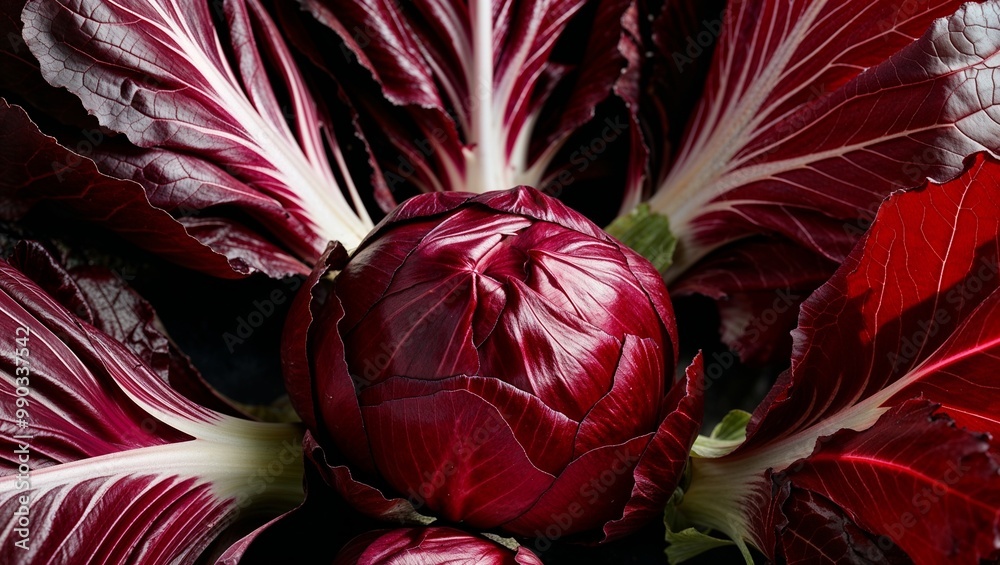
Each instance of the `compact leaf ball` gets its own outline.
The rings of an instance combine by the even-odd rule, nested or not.
[[[535,538],[540,549],[557,538],[596,530],[597,537],[618,537],[661,511],[684,469],[687,451],[697,434],[701,407],[686,378],[675,381],[676,327],[666,288],[651,264],[569,208],[531,188],[523,187],[476,196],[454,192],[413,197],[383,221],[353,254],[333,281],[329,292],[309,309],[316,320],[308,338],[313,358],[310,372],[290,373],[292,397],[319,444],[343,452],[350,470],[388,485],[386,496],[401,496],[424,513],[467,525]],[[637,483],[654,483],[655,489],[638,490]]]

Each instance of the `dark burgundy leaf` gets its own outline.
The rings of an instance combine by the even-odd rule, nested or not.
[[[95,143],[94,158],[105,173],[139,181],[152,203],[180,217],[202,214],[184,223],[194,236],[250,269],[276,276],[305,272],[328,240],[338,240],[353,248],[372,225],[324,113],[325,109],[313,97],[272,19],[257,0],[234,0],[210,5],[201,1],[190,6],[141,0],[112,4],[90,0],[77,0],[63,4],[29,1],[23,12],[25,42],[31,49],[46,80],[75,94],[102,125],[126,135],[133,146],[116,143]],[[256,220],[252,228],[215,207],[225,203]],[[287,254],[283,263],[254,259],[276,254],[273,238]],[[226,22],[223,30],[215,29],[218,21]]]
[[[80,266],[67,270],[37,242],[19,242],[10,263],[25,274],[68,309],[82,319],[129,348],[135,354],[163,380],[187,398],[208,408],[234,416],[247,417],[207,383],[186,355],[182,353],[168,336],[152,306],[127,285],[123,278],[105,268]]]
[[[852,550],[875,552],[883,545],[890,550],[897,546],[919,565],[928,565],[949,561],[975,563],[1000,556],[1000,458],[986,436],[979,436],[957,427],[947,416],[935,415],[936,407],[925,401],[915,400],[900,404],[887,413],[872,427],[862,432],[842,431],[820,444],[815,452],[788,473],[789,480],[796,486],[827,498],[865,530],[875,533],[878,538]],[[809,532],[800,519],[823,519],[827,516],[797,513],[793,507],[788,528],[800,536]],[[790,559],[797,554],[803,559],[815,549],[790,546],[786,550]],[[868,561],[878,560],[866,555]]]
[[[245,275],[256,269],[295,272],[301,269],[301,264],[272,245],[259,241],[251,249],[230,260],[223,253],[212,249],[214,230],[208,230],[207,242],[200,241],[166,212],[151,206],[141,186],[133,182],[110,177],[101,173],[92,160],[63,147],[53,138],[42,134],[21,108],[9,105],[0,98],[0,158],[0,211],[6,219],[17,219],[38,201],[47,201],[73,213],[76,217],[104,225],[144,248],[178,263],[218,276],[231,278]],[[226,228],[239,235],[245,229],[235,225]]]
[[[368,75],[344,84],[362,113],[368,136],[384,138],[385,148],[375,154],[390,189],[403,182],[423,191],[457,190],[482,192],[526,184],[558,193],[594,163],[591,155],[570,150],[579,143],[583,149],[598,141],[603,148],[627,135],[631,161],[615,174],[632,194],[641,184],[645,151],[636,129],[639,46],[636,5],[628,0],[603,0],[590,6],[579,0],[551,2],[491,2],[483,6],[446,0],[429,0],[406,4],[385,1],[336,3],[320,0],[303,2],[315,18],[334,32],[343,44],[328,60],[350,54]],[[607,115],[598,105],[612,99],[622,100],[626,109],[619,115]],[[573,137],[585,124],[601,122],[596,139]],[[319,62],[340,76],[353,72],[341,62]],[[310,46],[305,49],[316,61],[318,48]],[[370,78],[376,82],[374,95],[367,87]]]

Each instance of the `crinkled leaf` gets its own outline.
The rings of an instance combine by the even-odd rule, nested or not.
[[[81,266],[66,269],[37,242],[19,242],[10,263],[25,274],[80,318],[126,346],[172,388],[191,400],[214,410],[236,416],[244,415],[213,389],[167,335],[153,307],[127,285],[122,277],[105,268]]]
[[[219,250],[213,249],[212,237],[199,240],[167,213],[151,206],[140,184],[103,175],[91,159],[76,153],[58,143],[54,138],[44,135],[21,108],[0,100],[0,187],[0,213],[8,220],[18,219],[37,202],[43,201],[72,212],[75,217],[101,224],[128,238],[139,246],[177,262],[220,277],[235,277],[245,275],[257,268],[287,272],[301,270],[300,264],[265,241],[253,248],[258,253],[228,258]],[[233,225],[228,228],[234,233],[240,233],[241,227]]]
[[[852,550],[874,554],[854,556],[853,561],[878,561],[885,538],[892,541],[885,549],[897,546],[919,565],[927,565],[955,560],[974,563],[1000,556],[1000,458],[988,438],[957,427],[947,416],[933,414],[937,408],[926,401],[914,400],[900,404],[887,413],[872,427],[860,432],[845,430],[821,442],[813,454],[790,469],[786,476],[795,486],[829,499],[860,527],[879,536],[876,540],[858,540]],[[789,523],[783,534],[786,558],[792,561],[815,555],[815,544],[826,538],[817,536],[814,524],[826,520],[829,527],[836,524],[820,507],[786,507]],[[808,535],[812,546],[804,547],[788,538]],[[840,548],[840,563],[849,551]]]
[[[961,174],[966,157],[983,150],[997,150],[993,112],[994,55],[1000,48],[1000,13],[995,3],[968,4],[949,17],[960,3],[935,1],[911,9],[891,1],[864,2],[802,1],[788,3],[746,0],[730,3],[703,98],[672,170],[650,201],[651,208],[669,216],[674,233],[680,241],[678,257],[667,276],[673,279],[710,251],[733,240],[760,233],[780,233],[833,260],[841,260],[852,247],[858,232],[845,229],[845,222],[866,216],[890,191],[922,185],[926,177],[945,182]]]
[[[77,319],[11,266],[0,262],[0,327],[12,338],[1,345],[0,388],[15,407],[22,398],[22,412],[6,411],[0,418],[0,441],[4,448],[0,494],[0,507],[9,516],[26,513],[28,526],[19,532],[20,520],[10,519],[0,532],[6,555],[18,562],[67,562],[81,557],[107,563],[193,563],[212,540],[237,519],[279,512],[301,498],[299,432],[293,426],[242,421],[209,410],[180,397],[124,346]],[[276,470],[268,482],[254,474],[274,462]]]
[[[851,520],[837,504],[812,491],[790,487],[790,496],[784,504],[785,525],[780,532],[780,555],[788,564],[827,563],[831,565],[846,563],[861,565],[870,564],[910,563],[911,561],[889,536],[878,536],[864,530]]]
[[[995,161],[979,156],[968,174],[944,185],[891,196],[881,208],[872,227],[834,276],[802,305],[792,364],[751,418],[745,443],[695,460],[691,485],[680,508],[691,521],[751,542],[772,556],[781,525],[769,471],[785,472],[794,487],[809,489],[834,503],[856,526],[877,536],[888,535],[913,559],[929,563],[951,559],[958,548],[974,561],[995,551],[1000,525],[996,452],[982,431],[996,438],[999,431],[995,361],[1000,351],[1000,275],[1000,203]],[[944,502],[927,505],[918,496],[928,487]],[[931,417],[931,401],[949,418]]]
[[[241,249],[266,248],[273,237],[296,259],[311,264],[327,240],[339,240],[352,248],[372,226],[317,101],[313,98],[273,20],[257,0],[230,0],[212,5],[140,0],[112,3],[78,0],[66,3],[28,1],[23,13],[25,41],[39,62],[44,79],[77,95],[103,126],[124,133],[137,148],[101,143],[94,155],[104,171],[141,182],[154,203],[182,216],[193,211],[207,215],[189,226],[203,240],[209,239],[239,259]],[[211,208],[225,201],[261,223],[259,228],[226,229],[233,220]],[[305,271],[301,265],[292,271],[266,264],[259,267],[272,276]],[[288,116],[281,110],[284,98],[288,101]]]

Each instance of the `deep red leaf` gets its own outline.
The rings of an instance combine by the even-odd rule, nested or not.
[[[918,565],[952,562],[975,563],[1000,556],[1000,457],[987,436],[978,436],[956,426],[947,416],[935,415],[936,407],[925,401],[915,400],[900,404],[887,413],[872,427],[861,432],[843,431],[820,443],[815,452],[786,473],[793,484],[829,499],[864,529],[880,536],[868,544],[870,551],[886,544],[888,550],[897,545]],[[806,531],[801,522],[789,523],[789,529],[803,535]],[[812,513],[797,514],[792,508],[792,517],[800,521]]]
[[[579,0],[548,2],[490,2],[481,6],[446,0],[426,0],[405,5],[386,1],[337,3],[321,0],[303,2],[313,16],[336,34],[342,45],[329,59],[350,55],[368,75],[344,84],[369,123],[367,135],[384,138],[388,147],[375,158],[391,188],[404,181],[422,191],[460,190],[480,193],[526,183],[555,193],[584,174],[595,159],[573,147],[589,148],[594,139],[573,137],[585,124],[606,121],[597,128],[599,143],[629,145],[634,159],[616,173],[633,193],[639,188],[645,151],[637,134],[635,120],[640,52],[637,28],[638,10],[630,0],[603,0],[590,6]],[[625,103],[617,114],[598,113],[600,103],[616,98]],[[340,61],[320,64],[333,72],[350,73]],[[378,84],[374,95],[366,88],[369,77]],[[318,51],[314,46],[305,48],[316,60]]]
[[[1000,433],[995,361],[1000,353],[1000,188],[995,161],[980,155],[965,176],[943,185],[891,196],[881,208],[872,227],[832,278],[803,303],[790,370],[786,371],[750,420],[746,441],[713,446],[720,451],[694,459],[692,482],[678,509],[696,523],[725,532],[735,540],[747,540],[772,557],[783,543],[789,559],[805,559],[810,552],[794,539],[825,518],[808,513],[808,499],[794,499],[786,505],[787,522],[782,520],[773,504],[772,472],[782,473],[794,488],[806,489],[830,501],[850,522],[873,535],[876,546],[886,535],[912,559],[924,563],[995,558],[1000,532],[1000,479],[997,450],[990,438]],[[829,551],[846,556],[870,543],[842,547],[848,534],[823,530],[841,549]],[[823,516],[822,504],[812,509]]]

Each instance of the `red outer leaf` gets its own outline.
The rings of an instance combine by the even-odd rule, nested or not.
[[[700,351],[685,372],[684,387],[675,386],[664,400],[662,412],[667,414],[639,460],[634,473],[635,484],[621,518],[610,522],[604,526],[603,531],[607,539],[617,539],[631,532],[640,524],[661,513],[678,485],[671,481],[664,481],[663,477],[681,477],[688,463],[691,447],[701,427],[704,411],[704,387],[703,359]]]
[[[443,517],[452,521],[465,521],[474,527],[494,528],[524,513],[553,482],[552,475],[534,467],[526,452],[512,431],[505,426],[497,408],[470,392],[460,390],[389,401],[361,408],[375,461],[382,475],[396,490],[424,500]],[[469,438],[470,431],[481,431],[491,450],[488,454]],[[517,469],[517,481],[508,473],[500,473],[501,469]],[[456,453],[456,446],[466,447],[464,453]]]
[[[100,381],[109,379],[109,369],[98,351],[73,317],[23,275],[4,262],[0,262],[0,326],[9,330],[10,339],[3,345],[2,366],[3,386],[13,399],[18,384],[15,377],[27,375],[29,397],[27,411],[31,418],[20,418],[33,430],[46,431],[44,450],[41,441],[30,466],[35,469],[126,450],[188,440],[190,436],[156,421],[117,387],[102,385]],[[4,452],[0,457],[7,474],[17,469],[18,428],[16,414],[10,410],[4,412],[0,427]],[[21,345],[14,341],[15,334],[26,339]],[[200,418],[211,420],[208,411],[201,411]],[[29,355],[15,357],[14,352],[25,350]]]
[[[843,509],[824,497],[808,490],[790,487],[791,493],[783,492],[784,513],[789,516],[781,533],[780,558],[790,565],[821,563],[833,565],[844,563],[863,565],[873,564],[910,563],[910,559],[886,536],[877,536],[862,529],[844,514]]]
[[[787,476],[797,487],[818,493],[843,509],[862,528],[888,538],[919,565],[947,562],[975,563],[1000,557],[1000,460],[988,437],[975,435],[957,427],[948,416],[935,415],[936,406],[921,400],[912,400],[896,406],[870,428],[861,432],[844,430],[822,442],[814,453],[791,470]],[[801,522],[788,526],[801,532]]]
[[[967,175],[946,185],[931,187],[919,193],[893,195],[881,209],[874,226],[835,275],[803,304],[791,369],[782,376],[749,425],[746,448],[791,435],[808,427],[825,426],[824,420],[865,427],[892,404],[921,394],[941,405],[971,429],[999,434],[994,375],[986,359],[1000,351],[1000,330],[994,313],[1000,305],[1000,277],[997,273],[1000,260],[1000,183],[997,179],[998,164],[980,157]],[[864,402],[866,410],[854,408]]]
[[[167,213],[150,205],[140,185],[101,174],[91,159],[75,153],[61,145],[53,138],[42,134],[20,107],[9,105],[0,98],[0,157],[0,210],[9,219],[17,219],[30,205],[42,200],[50,200],[71,210],[76,217],[96,222],[128,237],[138,245],[173,261],[217,276],[233,278],[245,275],[258,267],[293,273],[301,268],[298,263],[269,244],[263,243],[255,247],[260,256],[227,258],[222,252],[213,250],[211,241],[204,243],[195,238]],[[239,227],[234,225],[228,229],[239,234]]]
[[[1000,39],[1000,15],[995,4],[939,0],[912,4],[885,0],[871,2],[742,0],[729,3],[724,13],[705,16],[690,30],[692,10],[669,1],[664,13],[680,16],[653,20],[656,49],[653,89],[681,63],[686,74],[678,80],[698,82],[698,67],[715,35],[720,36],[702,99],[675,154],[654,148],[653,175],[659,176],[650,206],[671,220],[671,230],[679,240],[673,264],[665,274],[669,283],[700,274],[700,260],[734,242],[759,235],[779,234],[819,257],[805,260],[803,271],[822,258],[840,263],[869,224],[877,205],[891,192],[955,178],[967,167],[970,155],[983,150],[999,154],[992,92]],[[766,298],[745,296],[737,283],[724,289],[731,302],[721,305],[725,341],[749,361],[766,360],[777,353],[755,347],[747,335],[732,330],[766,313],[758,308]],[[772,272],[777,254],[761,250],[750,265],[758,272]],[[683,89],[674,88],[661,95],[661,105],[684,109],[674,98]],[[666,118],[654,113],[647,121],[664,131]],[[780,340],[785,323],[767,326]]]
[[[729,453],[694,459],[692,483],[679,509],[698,524],[718,529],[772,554],[785,526],[770,501],[774,496],[769,473],[785,471],[794,488],[808,489],[832,502],[862,530],[892,538],[913,559],[930,563],[956,558],[958,549],[974,563],[996,551],[1000,530],[999,481],[996,450],[986,438],[1000,434],[995,360],[1000,353],[1000,185],[995,161],[980,155],[965,176],[944,185],[891,196],[881,208],[872,227],[834,276],[802,305],[791,366],[751,418],[745,443],[729,445]],[[925,510],[918,496],[923,485],[932,488],[954,487],[936,495],[949,501]],[[930,401],[950,418],[931,417]],[[804,527],[789,515],[788,528]],[[950,464],[959,466],[946,478]]]
[[[393,521],[403,524],[427,524],[433,522],[434,518],[421,515],[418,511],[423,505],[415,496],[408,499],[396,497],[386,497],[382,491],[391,492],[388,488],[381,489],[356,479],[348,466],[331,462],[325,450],[316,441],[311,432],[307,432],[303,441],[303,446],[307,459],[325,481],[356,509],[367,516],[387,521]]]
[[[488,441],[497,443],[496,452],[510,439],[514,439],[520,448],[510,450],[516,458],[522,450],[534,467],[553,476],[565,467],[573,455],[573,442],[578,434],[579,424],[549,407],[536,396],[526,393],[498,379],[459,376],[438,381],[424,381],[398,376],[361,392],[365,412],[377,411],[382,404],[395,401],[403,403],[396,414],[389,414],[390,418],[408,419],[415,415],[405,403],[413,399],[416,405],[437,395],[442,405],[435,416],[420,416],[421,427],[432,419],[436,424],[428,427],[440,428],[439,434],[456,436],[449,445],[450,449],[440,453],[441,463],[456,464],[465,462]],[[447,399],[467,398],[467,404],[477,406],[482,413],[467,413],[465,405],[447,406]],[[483,420],[475,425],[453,426],[448,423],[462,417]],[[392,460],[391,454],[381,454],[398,468],[406,463]],[[421,455],[431,456],[432,451],[428,445]],[[369,426],[381,425],[378,421],[370,421]],[[412,439],[414,443],[422,441],[423,437]],[[443,466],[431,464],[428,468]],[[392,435],[392,427],[387,435]]]
[[[290,309],[282,339],[282,360],[286,386],[291,403],[309,429],[317,429],[317,408],[314,404],[314,400],[311,361],[313,353],[309,348],[309,331],[317,319],[313,311],[313,304],[319,305],[316,294],[322,277],[330,270],[337,271],[346,264],[347,253],[341,244],[331,243],[326,250],[294,299]],[[337,323],[342,313],[330,311],[326,315],[335,332]],[[336,340],[328,342],[330,348],[339,343],[342,348],[342,342]],[[335,351],[334,358],[343,356],[342,351]],[[335,373],[346,371],[346,362],[343,368]],[[342,309],[338,300],[335,307]]]

